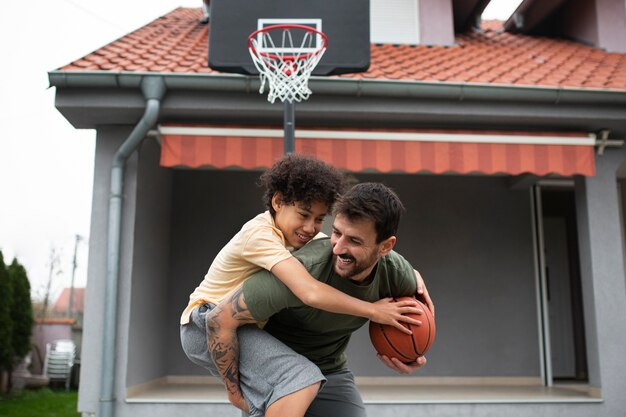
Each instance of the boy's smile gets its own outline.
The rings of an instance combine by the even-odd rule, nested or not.
[[[285,204],[280,201],[280,196],[278,193],[272,200],[272,204],[275,211],[274,217],[276,225],[282,232],[285,238],[287,246],[291,246],[295,249],[299,249],[315,237],[320,231],[329,208],[322,202],[314,202],[308,205],[301,202],[297,202],[290,204]]]

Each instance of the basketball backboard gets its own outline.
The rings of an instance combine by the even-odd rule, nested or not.
[[[313,75],[331,75],[366,71],[370,63],[370,36],[369,0],[317,0],[313,1],[293,0],[211,0],[208,64],[210,68],[220,71],[244,74],[258,74],[248,50],[248,37],[257,30],[271,25],[282,24],[295,24],[309,26],[326,34],[328,41],[328,46],[321,60],[313,71]]]

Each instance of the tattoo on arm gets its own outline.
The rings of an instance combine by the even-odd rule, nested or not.
[[[256,322],[248,309],[246,304],[244,300],[243,291],[243,287],[240,286],[237,290],[234,291],[229,299],[231,306],[233,319],[244,323],[241,324]]]
[[[240,287],[213,309],[206,317],[206,329],[208,350],[216,368],[222,377],[229,393],[235,395],[242,395],[240,390],[238,361],[239,357],[239,345],[236,330],[242,325],[255,322],[245,302],[242,288]]]

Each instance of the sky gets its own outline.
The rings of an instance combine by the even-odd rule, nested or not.
[[[105,1],[83,0],[4,1],[0,7],[0,55],[4,64],[0,68],[0,247],[7,265],[15,258],[26,268],[31,284],[31,293],[34,299],[42,301],[50,281],[50,303],[54,301],[62,289],[70,286],[74,274],[74,286],[85,287],[87,279],[88,248],[94,161],[95,131],[74,129],[54,107],[54,88],[49,88],[47,73],[81,57],[117,39],[178,7],[201,7],[202,0],[111,0]],[[507,19],[521,0],[492,0],[483,15],[483,19]],[[77,267],[73,268],[76,235],[80,236],[76,251]]]

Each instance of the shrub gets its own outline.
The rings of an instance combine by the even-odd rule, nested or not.
[[[29,280],[25,269],[15,258],[11,265],[7,268],[13,291],[11,315],[12,327],[12,347],[14,356],[20,359],[24,358],[31,351],[31,338],[33,322],[33,314]]]
[[[12,283],[1,252],[0,253],[0,341],[0,371],[11,371],[14,359],[13,343],[12,339],[13,331],[13,324],[11,316],[11,310],[13,303],[13,294]]]
[[[25,268],[14,259],[11,265],[7,268],[0,250],[0,373],[8,373],[8,381],[7,390],[11,390],[11,374],[14,368],[31,350],[31,339],[33,321],[32,304],[30,293],[30,286]]]

